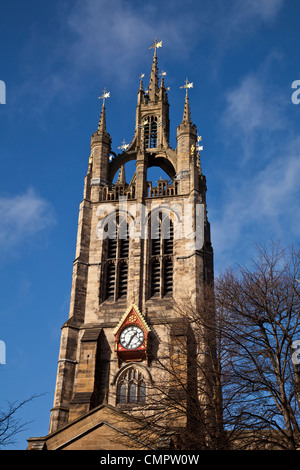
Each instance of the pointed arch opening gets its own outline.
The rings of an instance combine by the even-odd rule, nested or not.
[[[173,163],[164,155],[157,155],[154,153],[149,153],[148,157],[147,168],[147,197],[157,197],[176,196],[178,193],[178,183],[176,180],[176,172]]]

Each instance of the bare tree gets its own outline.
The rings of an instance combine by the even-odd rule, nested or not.
[[[147,399],[145,403],[134,406],[126,405],[119,407],[136,419],[136,436],[152,448],[170,448],[191,450],[200,449],[227,449],[227,440],[223,425],[220,371],[216,349],[216,329],[215,306],[213,286],[206,286],[204,290],[205,297],[199,308],[195,309],[187,298],[180,304],[169,303],[172,313],[171,319],[168,315],[168,308],[159,312],[152,319],[152,350],[155,351],[157,346],[156,341],[159,342],[160,353],[159,358],[155,353],[149,357],[149,361],[155,370],[155,382],[148,381],[147,386]],[[164,334],[159,335],[159,341],[156,338],[156,329],[164,327]],[[131,434],[135,433],[132,427]]]
[[[254,448],[273,447],[287,449],[296,449],[299,445],[300,434],[299,423],[299,366],[293,359],[293,343],[300,338],[300,292],[298,279],[300,272],[300,253],[292,247],[284,249],[279,244],[271,243],[267,247],[257,246],[257,255],[250,268],[239,267],[236,272],[229,270],[219,277],[216,283],[216,302],[223,353],[226,357],[222,370],[223,417],[231,442],[235,442],[239,447]]]
[[[0,409],[0,447],[3,447],[14,444],[15,442],[16,435],[26,430],[26,426],[30,423],[28,422],[23,422],[18,416],[19,411],[23,406],[37,397],[37,395],[34,395],[29,398],[18,402],[8,402],[6,408]]]
[[[300,411],[300,369],[295,357],[294,346],[300,339],[300,253],[292,247],[283,249],[279,244],[271,243],[267,248],[257,245],[256,256],[250,267],[239,266],[235,270],[229,269],[215,280],[214,285],[203,285],[203,301],[196,308],[187,298],[175,306],[177,320],[170,320],[167,313],[158,312],[152,320],[153,340],[155,344],[155,324],[164,324],[169,334],[160,336],[160,348],[165,351],[159,361],[155,354],[150,359],[152,366],[157,368],[155,383],[147,383],[147,398],[146,403],[123,409],[137,420],[137,435],[155,449],[160,441],[167,447],[171,445],[179,449],[295,449],[300,447],[299,415]]]

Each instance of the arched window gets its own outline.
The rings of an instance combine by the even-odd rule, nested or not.
[[[144,127],[144,136],[145,148],[156,148],[157,146],[157,117],[153,116],[148,116],[146,119],[146,123]]]
[[[142,374],[137,368],[131,367],[120,376],[117,387],[117,404],[131,404],[146,403],[146,385]]]
[[[111,222],[110,231],[107,239],[107,257],[106,259],[104,277],[105,291],[103,295],[103,300],[115,300],[126,297],[127,293],[128,277],[129,240],[129,234],[128,225],[126,220],[118,217],[115,221]],[[109,229],[107,224],[104,229],[106,231]]]
[[[149,276],[150,282],[149,297],[161,297],[173,294],[173,265],[174,235],[173,222],[170,216],[163,213],[156,213],[151,218],[149,234],[150,232],[150,260],[149,265],[150,271]]]

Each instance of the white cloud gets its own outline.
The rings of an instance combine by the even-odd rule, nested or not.
[[[213,64],[215,68],[215,74],[219,79],[220,64],[226,59],[226,53],[231,52],[240,47],[244,39],[252,35],[256,35],[260,32],[260,28],[267,28],[273,26],[276,20],[278,20],[280,11],[283,8],[284,0],[232,0],[228,1],[220,0],[214,0],[212,3],[214,15],[211,19],[211,30],[216,42],[216,46],[213,55]]]
[[[300,239],[300,216],[299,211],[300,189],[299,183],[300,179],[300,139],[298,136],[284,148],[279,149],[277,154],[261,171],[257,171],[256,176],[252,177],[237,175],[235,179],[231,179],[231,185],[227,192],[227,196],[222,207],[218,209],[218,214],[213,215],[212,228],[214,248],[217,254],[218,264],[234,263],[239,256],[244,257],[252,242],[281,239],[286,243],[290,243],[292,239]]]
[[[252,29],[256,26],[258,22],[262,22],[266,24],[269,24],[275,20],[284,4],[284,0],[235,0],[230,3],[230,9],[226,2],[226,11],[224,21],[228,33],[227,37],[237,32],[241,32],[245,33],[247,30]]]
[[[75,40],[69,51],[69,59],[73,60],[75,67],[85,68],[89,71],[93,68],[103,70],[107,76],[116,78],[120,82],[126,82],[127,78],[132,76],[131,68],[144,61],[149,47],[153,44],[155,37],[170,49],[176,51],[177,55],[188,54],[191,44],[195,39],[194,31],[197,26],[197,18],[190,13],[189,8],[184,9],[178,2],[175,9],[173,2],[167,2],[167,6],[144,2],[143,3],[129,2],[122,0],[86,0],[75,2],[74,7],[68,18],[68,25],[70,30],[75,36]],[[149,58],[153,56],[149,50]]]
[[[148,68],[152,55],[148,49],[156,37],[163,42],[164,52],[160,51],[159,58],[166,52],[172,54],[175,60],[186,60],[187,57],[199,60],[195,52],[201,38],[207,39],[212,35],[222,51],[229,40],[230,49],[236,45],[236,35],[248,31],[256,31],[258,21],[268,22],[277,17],[284,0],[233,0],[226,2],[222,0],[205,0],[198,2],[191,0],[168,0],[164,2],[130,2],[126,0],[75,0],[69,8],[61,7],[63,13],[57,14],[60,19],[54,34],[47,39],[46,60],[42,64],[42,68],[37,72],[37,60],[27,60],[28,51],[33,56],[39,57],[38,49],[39,37],[34,35],[26,42],[25,60],[21,69],[26,71],[22,84],[18,84],[11,95],[18,106],[22,96],[27,98],[33,115],[37,115],[39,120],[47,108],[57,100],[69,103],[76,101],[77,97],[82,97],[82,87],[87,88],[85,80],[91,81],[91,73],[99,82],[99,94],[104,86],[126,87],[133,75],[148,71],[144,69],[146,63]],[[218,55],[220,51],[212,50],[210,55],[212,61],[211,68],[218,68],[219,60]]]
[[[285,0],[244,0],[242,3],[246,13],[259,17],[266,22],[269,22],[273,20],[279,12],[283,5]]]
[[[29,189],[23,194],[12,196],[0,197],[0,218],[1,222],[0,229],[0,245],[1,251],[11,247],[22,245],[26,241],[40,232],[53,225],[54,219],[52,207],[48,202],[37,195],[33,189]]]
[[[244,78],[236,88],[228,92],[226,96],[227,104],[223,118],[227,126],[230,126],[238,132],[242,132],[244,135],[252,133],[258,130],[265,130],[272,131],[282,127],[282,119],[279,107],[277,102],[272,95],[271,90],[265,86],[261,79],[253,75],[249,75]]]
[[[229,146],[234,137],[236,143],[241,146],[243,154],[239,159],[240,163],[244,164],[250,157],[253,158],[257,153],[261,159],[263,155],[269,157],[277,146],[277,138],[278,132],[287,128],[287,121],[286,110],[290,103],[289,98],[282,89],[278,89],[277,85],[272,82],[273,70],[281,60],[281,55],[276,51],[272,51],[265,59],[256,73],[251,73],[243,77],[235,88],[225,91],[225,107],[221,115],[220,123],[227,134],[230,133],[231,139],[225,139]],[[259,152],[256,150],[259,142]]]

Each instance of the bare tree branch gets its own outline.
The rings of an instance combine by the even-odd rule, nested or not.
[[[8,401],[6,409],[0,409],[0,447],[3,447],[14,444],[17,434],[26,430],[29,423],[31,422],[23,422],[17,415],[19,410],[25,406],[28,403],[42,395],[33,395],[28,398],[21,401],[17,401],[13,402]]]

